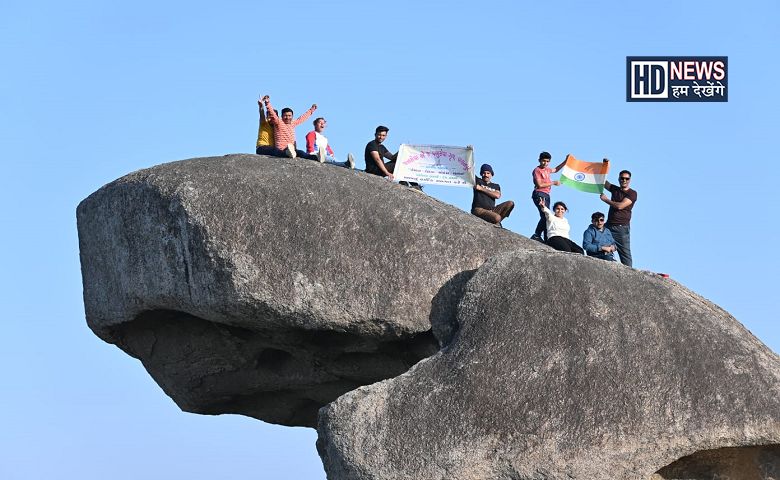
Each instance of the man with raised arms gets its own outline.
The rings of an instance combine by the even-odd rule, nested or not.
[[[274,156],[295,158],[299,156],[305,158],[313,160],[317,160],[316,155],[309,155],[305,152],[298,150],[296,146],[295,127],[306,121],[317,108],[316,103],[297,119],[293,120],[293,110],[287,107],[282,109],[282,115],[281,120],[277,115],[270,102],[270,97],[266,94],[262,99],[266,109],[266,113],[269,119],[270,124],[274,127],[274,148],[269,154]]]

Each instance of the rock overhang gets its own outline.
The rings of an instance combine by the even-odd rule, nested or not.
[[[83,201],[77,210],[87,323],[97,335],[139,358],[153,377],[183,409],[208,413],[246,413],[275,423],[314,426],[316,409],[356,386],[394,376],[432,353],[451,335],[455,301],[470,274],[495,252],[516,248],[535,249],[546,248],[510,232],[496,228],[443,202],[368,174],[307,161],[248,155],[232,155],[174,162],[135,172],[108,184]],[[239,332],[252,341],[220,342],[212,340],[186,354],[174,342],[160,341],[167,335],[186,336],[191,324],[202,336],[223,339]],[[251,368],[258,360],[285,358],[297,381],[287,382]],[[198,355],[222,360],[222,372],[209,371],[207,383],[198,373]],[[245,392],[237,380],[256,374],[270,381],[249,382]],[[255,346],[231,362],[225,359],[248,343]],[[173,376],[168,364],[187,365]],[[345,355],[350,355],[357,365],[345,367]],[[222,352],[208,352],[209,345],[221,345]],[[251,402],[278,407],[247,408]],[[229,408],[232,397],[240,407]]]

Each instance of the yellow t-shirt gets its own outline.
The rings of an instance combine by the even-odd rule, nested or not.
[[[274,135],[273,126],[266,120],[268,119],[263,119],[260,123],[258,131],[258,135],[257,140],[256,147],[263,146],[274,146]]]

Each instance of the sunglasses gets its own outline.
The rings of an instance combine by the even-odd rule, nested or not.
[[[622,181],[629,181],[630,179],[630,177],[620,177],[619,180]]]
[[[603,222],[606,220],[603,218],[599,218],[597,219],[593,219],[593,221],[599,222]]]

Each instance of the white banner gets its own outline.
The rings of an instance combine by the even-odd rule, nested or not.
[[[475,183],[473,149],[464,147],[429,145],[413,145],[401,144],[393,174],[395,180],[439,185],[473,187]]]

